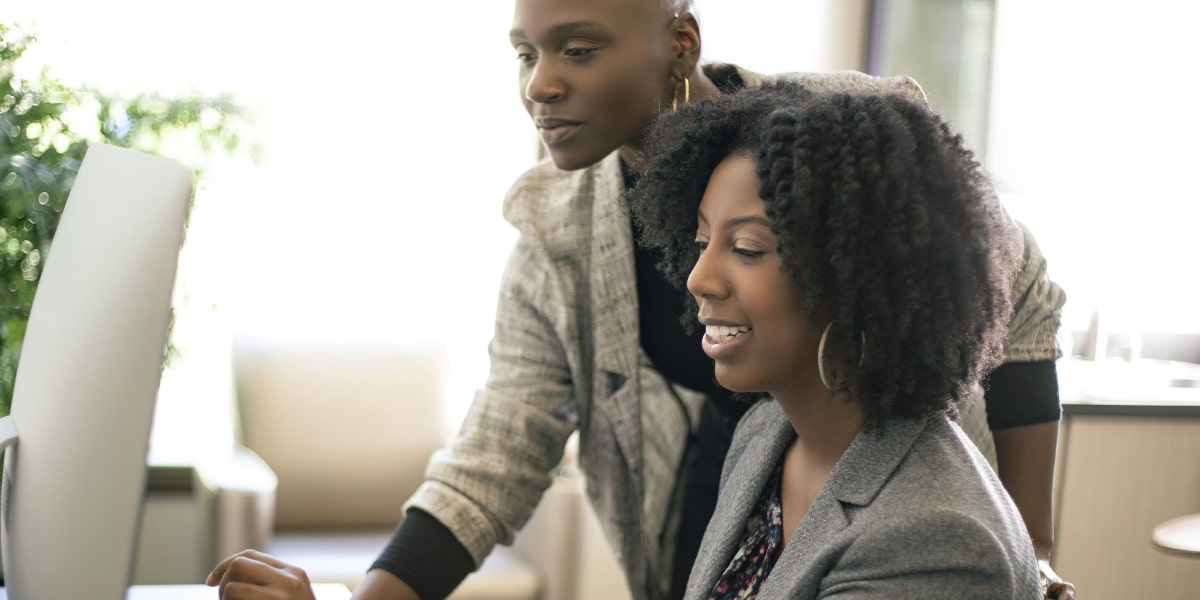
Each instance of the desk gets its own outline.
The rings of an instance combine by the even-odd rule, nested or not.
[[[1153,528],[1152,539],[1157,547],[1169,552],[1200,557],[1200,513],[1173,518]]]
[[[216,588],[203,585],[170,585],[166,586],[131,586],[125,600],[216,600],[217,596]],[[351,596],[349,589],[341,584],[315,584],[313,588],[317,600],[348,600]],[[4,588],[0,588],[0,600],[7,600],[8,596]]]

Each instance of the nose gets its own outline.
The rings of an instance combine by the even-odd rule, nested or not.
[[[566,85],[556,70],[551,60],[539,60],[535,66],[528,72],[524,87],[524,96],[528,101],[536,103],[552,103],[562,100],[566,94]]]
[[[687,280],[687,287],[689,291],[699,303],[703,300],[719,300],[729,297],[729,285],[721,273],[719,258],[706,247],[699,256]]]

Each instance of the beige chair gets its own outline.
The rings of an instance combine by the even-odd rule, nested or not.
[[[240,340],[234,346],[234,368],[243,444],[264,462],[279,480],[274,495],[272,532],[263,550],[305,568],[313,582],[342,583],[354,589],[402,516],[402,504],[420,484],[429,455],[447,441],[442,416],[446,356],[443,348],[424,346],[328,346]],[[477,598],[525,600],[539,597],[543,578],[529,562],[510,549],[501,547],[451,597],[461,600]],[[236,520],[236,515],[217,515],[218,522]]]

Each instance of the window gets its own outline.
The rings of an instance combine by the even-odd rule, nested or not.
[[[989,161],[1011,211],[1033,228],[1050,262],[1053,276],[1069,294],[1064,325],[1075,330],[1086,329],[1092,311],[1098,309],[1109,330],[1149,333],[1200,333],[1200,311],[1195,308],[1200,285],[1192,265],[1200,208],[1192,175],[1200,158],[1195,142],[1200,136],[1200,119],[1191,102],[1194,27],[1200,17],[1200,6],[1166,0],[1114,3],[1062,0],[1035,3],[998,0]]]
[[[164,376],[154,439],[155,449],[174,457],[230,443],[232,411],[228,343],[236,335],[357,343],[400,340],[440,342],[447,347],[451,370],[448,421],[457,424],[484,377],[500,273],[516,233],[501,219],[501,203],[510,184],[535,158],[536,140],[518,100],[513,79],[517,66],[506,36],[512,8],[507,2],[435,3],[403,8],[362,0],[316,3],[216,0],[197,6],[143,0],[77,1],[62,3],[16,3],[0,11],[4,20],[33,26],[40,40],[24,62],[31,75],[44,64],[65,83],[123,91],[232,93],[259,115],[255,136],[264,150],[261,165],[239,160],[216,165],[198,191],[181,264],[175,340],[181,355]]]
[[[1098,3],[1079,0],[1028,2],[1012,0],[874,0],[871,64],[874,73],[914,75],[923,85],[933,105],[946,114],[986,160],[1010,212],[1031,227],[1049,263],[1050,276],[1067,290],[1064,330],[1085,331],[1095,312],[1108,331],[1132,333],[1200,333],[1200,312],[1193,307],[1200,287],[1189,266],[1200,209],[1190,174],[1200,156],[1193,143],[1200,133],[1200,120],[1188,99],[1193,46],[1190,41],[1200,8],[1166,0]]]

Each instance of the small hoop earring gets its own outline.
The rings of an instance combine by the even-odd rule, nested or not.
[[[832,325],[832,321],[830,321],[824,330],[819,342],[818,349],[818,374],[824,386],[830,391],[836,391],[830,382],[831,377],[826,373],[825,366],[824,352],[827,337]],[[862,367],[865,355],[865,348],[866,344],[865,333],[860,331],[861,345],[860,358],[856,367],[856,370]]]
[[[685,77],[681,81],[676,83],[674,91],[672,106],[672,112],[677,112],[680,86],[682,85],[684,92],[684,104],[688,103],[690,99],[690,83],[689,79]]]

